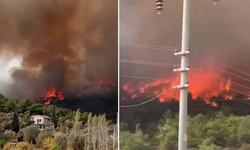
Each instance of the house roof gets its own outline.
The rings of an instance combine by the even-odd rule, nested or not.
[[[50,119],[50,117],[43,115],[32,115],[35,116],[39,116],[45,119]]]

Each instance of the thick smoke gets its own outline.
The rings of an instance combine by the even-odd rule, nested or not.
[[[33,98],[43,94],[53,86],[58,90],[64,90],[73,88],[77,85],[83,85],[90,84],[99,80],[114,79],[117,75],[117,51],[118,29],[117,24],[118,20],[118,9],[117,2],[112,0],[85,1],[83,0],[25,0],[21,1],[15,0],[0,0],[0,55],[5,61],[9,61],[11,58],[22,57],[21,67],[10,69],[10,73],[14,83],[4,87],[4,94],[13,98],[24,98],[28,97]]]
[[[246,14],[250,13],[249,7],[250,1],[222,0],[218,1],[216,6],[212,6],[213,2],[212,0],[192,0],[190,41],[191,55],[190,61],[191,67],[199,67],[205,70],[204,64],[208,65],[210,60],[218,60],[244,71],[249,72],[250,67],[247,62],[250,54],[250,35],[248,32],[250,29],[250,17]],[[181,44],[182,4],[182,0],[164,0],[164,9],[161,15],[157,17],[157,13],[155,9],[155,1],[145,1],[121,0],[121,42],[127,42],[176,47],[180,48]],[[126,59],[140,60],[156,62],[175,63],[179,63],[180,62],[179,58],[174,56],[172,52],[166,52],[154,50],[140,50],[137,48],[133,48],[121,46],[121,58]],[[121,74],[154,77],[169,77],[172,72],[172,68],[156,67],[152,67],[140,65],[121,64]],[[214,68],[214,63],[210,67]],[[123,82],[126,79],[122,78]]]

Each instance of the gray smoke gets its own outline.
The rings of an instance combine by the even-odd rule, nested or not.
[[[22,56],[21,68],[12,68],[10,71],[14,83],[10,85],[2,87],[4,94],[13,98],[35,97],[43,94],[53,86],[58,90],[65,90],[73,88],[77,85],[83,85],[92,83],[102,79],[112,79],[117,77],[117,55],[118,29],[117,24],[118,20],[118,3],[111,0],[85,1],[81,0],[25,0],[21,1],[15,0],[0,0],[0,55],[5,61],[9,61],[12,57]]]
[[[250,30],[250,17],[246,14],[250,13],[249,7],[250,1],[246,0],[242,1],[230,0],[220,0],[214,8],[212,0],[192,0],[191,21],[190,42],[190,46],[192,54],[190,59],[191,63],[191,67],[202,67],[206,64],[210,64],[209,60],[213,59],[221,61],[227,64],[247,72],[249,72],[250,66],[245,62],[249,62],[248,58],[250,54],[250,35],[248,31]],[[138,43],[164,46],[181,47],[182,10],[182,0],[164,0],[164,9],[161,15],[157,17],[157,13],[155,9],[155,1],[121,0],[121,33],[121,41],[126,42]],[[121,58],[128,59],[170,63],[179,63],[180,59],[172,54],[174,52],[165,52],[154,50],[138,50],[138,48],[132,48],[121,46]],[[121,74],[154,77],[168,77],[172,72],[172,68],[156,67],[152,67],[140,65],[121,64]]]

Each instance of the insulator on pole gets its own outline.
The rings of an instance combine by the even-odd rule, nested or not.
[[[216,6],[218,1],[220,0],[212,0],[213,2],[213,6]]]
[[[162,10],[163,10],[163,0],[156,0],[156,10],[158,11],[158,15],[160,15]]]

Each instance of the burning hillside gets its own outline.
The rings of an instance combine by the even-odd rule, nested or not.
[[[47,92],[45,96],[41,96],[40,99],[43,103],[47,105],[47,104],[56,103],[57,101],[61,101],[70,96],[74,96],[79,97],[84,96],[89,93],[96,94],[99,92],[106,94],[107,93],[111,93],[116,92],[113,90],[117,88],[116,83],[117,82],[115,82],[111,80],[106,80],[108,81],[100,81],[95,84],[78,88],[78,90],[71,91],[67,91],[63,92],[62,91],[58,91],[53,87]]]
[[[248,14],[250,10],[246,7],[250,4],[249,0],[241,3],[231,0],[222,3],[217,7],[211,7],[211,1],[197,1],[192,2],[192,8],[190,14],[190,37],[189,41],[190,55],[190,69],[197,67],[202,69],[202,72],[192,71],[189,74],[189,89],[192,94],[193,99],[198,99],[200,96],[207,104],[217,106],[211,97],[220,97],[221,94],[228,101],[240,93],[247,99],[250,91],[249,77],[239,72],[235,72],[228,67],[224,67],[217,69],[219,65],[217,64],[210,67],[206,67],[211,61],[206,58],[212,57],[244,72],[249,72],[250,68],[249,62],[250,48],[249,39],[250,35],[245,32],[249,30],[250,22],[244,14]],[[179,57],[174,57],[174,51],[168,50],[172,47],[180,48],[181,44],[183,7],[182,1],[176,1],[166,0],[167,8],[162,12],[161,16],[157,16],[154,7],[156,1],[148,1],[142,2],[131,0],[121,0],[121,32],[121,43],[130,43],[130,46],[121,45],[120,54],[122,59],[137,60],[146,62],[169,63],[180,63]],[[173,74],[173,70],[167,67],[157,66],[150,66],[145,64],[125,63],[121,63],[121,75],[151,78],[158,78],[160,79],[150,81],[146,79],[121,78],[121,84],[122,94],[121,99],[126,100],[134,99],[131,103],[135,103],[135,99],[142,99],[147,100],[155,96],[160,93],[162,94],[159,98],[161,102],[173,99],[179,99],[179,90],[173,90],[172,86],[178,84],[179,80],[176,78],[179,74]],[[245,80],[238,77],[240,76],[249,80]],[[238,9],[237,12],[235,9],[236,5]],[[230,70],[231,73],[224,72]],[[239,76],[232,75],[235,73]]]
[[[247,86],[238,83],[233,81],[232,79],[237,79],[236,77],[228,74],[227,68],[223,69],[208,69],[204,71],[200,70],[201,71],[192,70],[189,74],[189,91],[191,94],[191,99],[195,100],[198,99],[203,99],[206,104],[216,107],[219,105],[214,101],[214,97],[222,97],[226,100],[232,100],[236,96],[240,94],[244,96],[246,100],[250,95],[248,97],[249,90],[248,92]],[[145,78],[141,77],[140,81],[144,81],[139,83],[137,78],[136,80],[131,79],[127,82],[122,85],[122,100],[135,99],[142,99],[151,98],[159,95],[158,97],[160,102],[164,102],[172,100],[179,100],[179,89],[173,89],[173,85],[179,85],[180,77],[178,74],[174,74],[173,76],[167,79],[161,79],[149,81]],[[224,72],[220,70],[226,71]],[[234,73],[230,73],[234,75]]]

